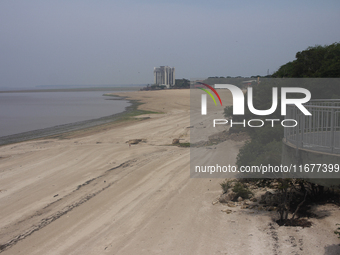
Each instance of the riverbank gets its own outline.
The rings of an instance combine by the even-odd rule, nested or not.
[[[175,138],[184,143],[190,142],[189,104],[190,104],[189,90],[165,90],[118,93],[118,95],[142,102],[138,109],[162,113],[140,115],[133,121],[116,123],[114,127],[109,126],[105,129],[93,130],[89,133],[76,134],[60,139],[48,139],[29,141],[0,147],[0,248],[3,254],[187,254],[337,254],[339,249],[337,236],[333,232],[340,221],[338,208],[331,205],[316,208],[316,213],[324,216],[319,219],[311,219],[314,225],[310,228],[294,227],[280,227],[271,220],[275,212],[243,209],[239,206],[230,207],[224,204],[213,204],[222,192],[220,185],[222,179],[190,179],[190,149],[170,145]],[[239,148],[243,145],[242,141],[227,140],[218,146],[227,150],[230,164],[234,164]],[[137,144],[128,144],[133,139],[140,140]]]
[[[117,101],[124,100],[125,104],[130,106],[125,107],[124,111],[114,114],[112,114],[108,104],[105,110],[113,115],[104,116],[91,119],[78,121],[74,121],[70,123],[64,124],[60,124],[44,128],[2,136],[0,138],[0,146],[10,144],[37,139],[56,138],[63,138],[74,137],[75,134],[79,135],[84,134],[88,134],[112,127],[117,124],[123,121],[131,121],[133,116],[141,115],[149,112],[147,111],[139,110],[138,107],[141,103],[135,100],[125,100],[124,97],[111,97],[107,94],[102,95],[108,97],[104,100],[112,100]],[[36,118],[43,119],[43,123],[46,127],[49,120],[44,120],[44,117],[40,115]],[[59,116],[62,115],[62,110],[57,116],[61,122],[66,122]],[[19,122],[22,125],[27,129],[28,128],[24,125],[25,121]],[[39,127],[39,120],[38,120],[34,127]],[[48,114],[45,118],[51,118]],[[53,123],[58,123],[53,119]],[[19,129],[16,126],[15,129]]]

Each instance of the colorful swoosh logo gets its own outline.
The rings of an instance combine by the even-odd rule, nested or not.
[[[220,97],[216,90],[214,88],[207,84],[199,82],[197,82],[197,83],[205,86],[214,92],[215,94],[218,98],[221,105],[222,107],[222,102]],[[210,96],[213,100],[214,101],[215,105],[217,105],[216,101],[212,94],[207,90],[203,88],[198,88],[204,91],[208,94],[210,95]]]

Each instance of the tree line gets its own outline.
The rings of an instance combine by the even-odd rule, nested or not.
[[[313,99],[340,99],[340,79],[322,79],[322,83],[319,79],[271,79],[274,78],[340,78],[340,43],[335,43],[330,45],[310,47],[303,51],[296,53],[296,59],[283,65],[269,78],[261,79],[261,82],[253,85],[253,103],[255,108],[261,110],[270,109],[272,102],[272,87],[278,87],[278,92],[282,86],[303,87],[308,89],[311,93]],[[240,127],[231,128],[231,132],[245,131],[250,135],[251,139],[241,148],[237,157],[237,163],[238,167],[248,165],[257,165],[264,164],[281,165],[282,141],[284,133],[284,128],[280,125],[272,126],[268,125],[260,128]],[[281,113],[280,104],[278,104],[278,108],[273,114],[263,117],[263,119],[283,119]],[[232,116],[232,106],[225,107],[225,118],[231,118],[235,121],[240,121],[241,116]],[[259,119],[259,116],[254,115],[245,107],[246,111],[242,119]],[[290,97],[299,97],[299,95],[290,95]],[[277,101],[281,101],[280,94]]]

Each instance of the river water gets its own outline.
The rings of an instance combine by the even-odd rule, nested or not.
[[[21,137],[19,140],[25,140],[37,137],[44,135],[44,136],[74,130],[107,122],[112,121],[114,115],[123,112],[130,103],[125,100],[117,100],[117,97],[103,96],[106,92],[100,91],[80,91],[76,92],[52,92],[0,93],[0,144],[11,143],[5,140]]]

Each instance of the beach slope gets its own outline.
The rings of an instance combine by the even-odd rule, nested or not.
[[[189,142],[190,126],[189,115],[189,90],[166,90],[168,91],[128,92],[119,94],[144,103],[139,108],[160,113],[138,116],[139,121],[121,123],[112,128],[98,129],[98,131],[65,139],[47,139],[24,142],[0,147],[0,251],[4,254],[68,254],[269,254],[325,254],[336,254],[338,241],[333,232],[336,218],[326,217],[322,222],[316,221],[312,228],[279,227],[271,220],[272,212],[243,210],[238,207],[229,208],[233,212],[229,214],[221,211],[229,207],[221,204],[212,204],[221,193],[220,183],[222,179],[196,179],[190,178],[189,166],[190,162],[190,148],[170,145],[174,139],[180,139],[181,143]],[[223,143],[228,150],[230,165],[235,163],[237,153],[243,142],[228,140]],[[338,208],[329,206],[330,214],[338,214]]]

